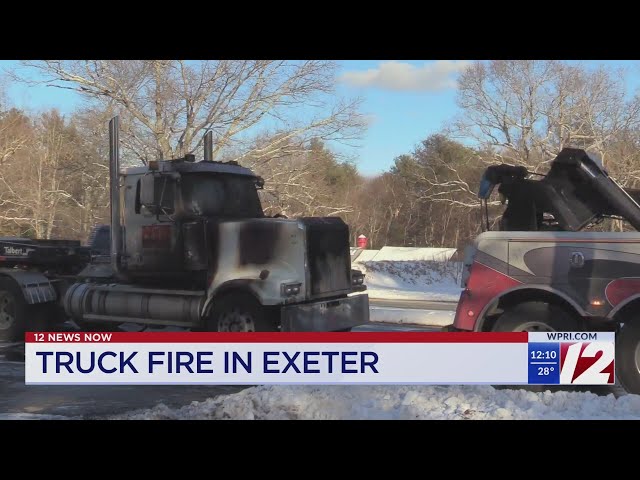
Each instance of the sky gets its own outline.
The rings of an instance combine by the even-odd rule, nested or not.
[[[389,169],[395,157],[412,151],[417,143],[440,130],[458,111],[456,104],[456,76],[470,62],[463,60],[347,60],[339,62],[337,94],[345,97],[362,99],[362,113],[368,118],[369,126],[365,134],[356,147],[337,146],[336,148],[353,157],[360,172],[366,175],[375,175]],[[43,86],[28,86],[9,83],[7,90],[8,101],[16,107],[39,111],[55,107],[64,114],[69,113],[82,104],[82,99],[72,91]],[[625,67],[627,88],[632,92],[640,86],[640,62],[623,60],[590,60],[581,63],[595,66],[602,64],[613,67]],[[18,68],[18,61],[0,61],[0,69]]]

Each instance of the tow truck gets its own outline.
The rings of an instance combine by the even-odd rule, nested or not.
[[[581,149],[564,148],[553,161],[546,175],[533,174],[523,167],[501,164],[488,167],[481,180],[478,195],[485,207],[495,188],[506,206],[496,232],[489,229],[488,212],[484,222],[486,228],[465,251],[462,292],[451,331],[528,331],[532,332],[607,331],[616,332],[616,377],[628,392],[640,394],[640,231],[640,191],[624,188],[608,174],[599,158]],[[606,218],[620,219],[637,231],[620,232],[592,230]]]

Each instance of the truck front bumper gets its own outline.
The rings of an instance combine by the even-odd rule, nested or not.
[[[333,331],[346,330],[361,325],[369,323],[369,300],[368,295],[362,294],[329,301],[320,301],[311,303],[290,305],[282,307],[281,314],[282,331],[298,332],[311,331]]]

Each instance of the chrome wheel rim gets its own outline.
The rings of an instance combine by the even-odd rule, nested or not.
[[[219,316],[218,325],[218,332],[255,332],[255,322],[252,316],[248,313],[237,308],[232,309],[232,310],[224,312]]]
[[[521,325],[513,331],[520,332],[553,332],[556,330],[544,322],[539,322],[533,321],[531,322],[527,322]]]
[[[639,341],[636,345],[635,352],[635,356],[634,354],[635,360],[635,364],[636,370],[639,374],[640,372],[640,343]]]

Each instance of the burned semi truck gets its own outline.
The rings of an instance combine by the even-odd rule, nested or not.
[[[111,196],[110,256],[98,255],[79,272],[66,278],[50,296],[38,301],[44,313],[62,305],[65,314],[82,328],[89,330],[115,330],[122,324],[136,324],[144,326],[171,326],[210,331],[346,331],[369,321],[369,305],[363,273],[351,268],[348,226],[338,217],[313,217],[289,219],[281,215],[266,217],[263,211],[258,192],[265,182],[250,170],[234,162],[212,162],[212,132],[205,135],[203,160],[197,162],[192,154],[180,159],[150,162],[145,166],[120,169],[118,116],[109,123]],[[34,272],[42,286],[55,281],[44,273]],[[13,319],[22,326],[15,331],[30,330],[29,318]]]
[[[463,289],[452,329],[458,331],[616,331],[616,375],[628,392],[640,393],[640,231],[640,191],[623,188],[607,173],[599,159],[580,149],[565,148],[554,159],[546,176],[533,175],[524,168],[510,165],[494,165],[486,170],[481,181],[478,196],[485,203],[495,189],[506,206],[498,224],[498,231],[490,231],[487,213],[485,220],[487,231],[479,235],[465,251]],[[621,220],[637,231],[604,231],[592,228],[608,217]]]

